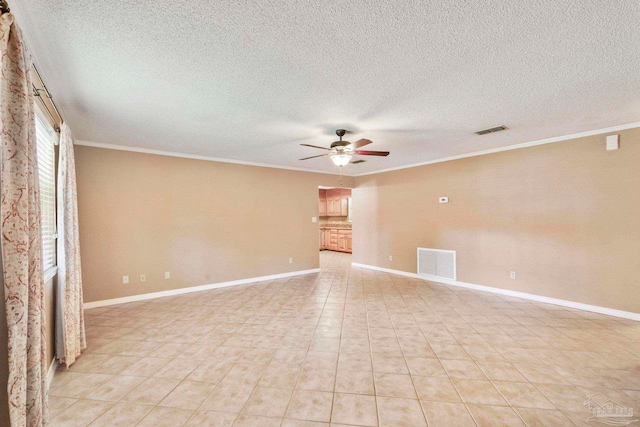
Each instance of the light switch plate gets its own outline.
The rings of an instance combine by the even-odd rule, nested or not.
[[[615,134],[617,135],[611,135],[606,137],[606,148],[608,151],[615,150],[619,149],[619,135]]]
[[[312,223],[316,223],[317,221],[317,217],[312,217]]]
[[[448,203],[448,197],[444,196],[443,197],[439,197],[439,203],[444,204],[444,203]]]

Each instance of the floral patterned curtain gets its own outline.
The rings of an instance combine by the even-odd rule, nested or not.
[[[9,371],[8,392],[10,421],[13,427],[47,426],[46,351],[44,297],[44,281],[41,257],[40,207],[36,151],[34,105],[30,75],[31,62],[20,31],[11,12],[0,16],[0,54],[1,58],[0,91],[0,138],[2,159],[0,189],[1,196],[0,211],[2,232],[1,237],[5,299],[8,333],[8,359]]]
[[[58,266],[56,332],[56,352],[58,359],[69,367],[86,347],[83,302],[82,282],[78,219],[76,177],[72,135],[68,125],[62,124],[59,149],[57,198],[58,202],[57,229],[58,233],[57,256]]]

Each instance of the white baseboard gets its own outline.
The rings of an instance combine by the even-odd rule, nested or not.
[[[84,303],[83,305],[85,309],[88,309],[125,303],[145,300],[188,293],[240,285],[264,281],[276,280],[282,278],[317,273],[321,272],[319,267],[314,269],[310,269],[272,275],[250,278],[212,284],[175,289],[150,293],[134,295],[131,296]]]
[[[640,321],[640,313],[629,312],[610,308],[597,306],[576,302],[510,290],[474,284],[431,276],[423,276],[413,273],[357,263],[352,263],[352,266],[378,271],[429,281],[455,286],[486,292],[509,296],[551,304],[618,317],[638,321]]]
[[[46,386],[47,390],[49,389],[55,374],[57,364],[55,355],[54,355],[46,375]]]

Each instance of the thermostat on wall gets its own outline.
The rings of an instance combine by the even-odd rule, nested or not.
[[[448,203],[448,197],[439,197],[439,203]]]

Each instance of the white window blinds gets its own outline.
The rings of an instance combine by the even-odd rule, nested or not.
[[[55,193],[56,189],[55,175],[55,146],[58,140],[58,136],[51,125],[40,110],[36,107],[36,126],[37,156],[39,183],[40,189],[42,247],[43,271],[46,271],[56,265],[56,197]]]

